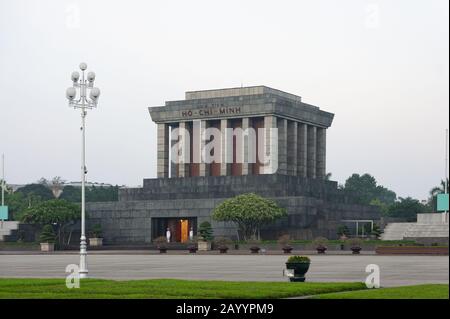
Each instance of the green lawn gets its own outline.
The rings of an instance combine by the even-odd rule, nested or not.
[[[399,287],[385,288],[345,292],[333,293],[329,293],[313,297],[313,298],[328,299],[449,299],[449,284],[427,284],[426,285],[422,285]]]
[[[183,299],[196,298],[200,299],[211,298],[240,298],[244,299],[271,298],[284,298],[300,296],[311,296],[311,298],[330,299],[449,299],[449,284],[434,284],[389,288],[367,289],[363,283],[323,283],[257,282],[201,281],[166,279],[122,281],[91,279],[81,280],[81,288],[68,289],[65,285],[65,279],[0,279],[0,298],[55,299],[101,299],[154,298],[162,299],[166,298]]]
[[[0,279],[0,298],[102,298],[106,299],[131,298],[202,298],[283,298],[297,296],[306,296],[334,292],[365,289],[365,285],[361,283],[301,283],[279,282],[237,282],[215,281],[197,281],[166,279],[148,280],[120,281],[90,279],[82,280],[80,289],[68,289],[65,285],[65,279],[22,279]]]

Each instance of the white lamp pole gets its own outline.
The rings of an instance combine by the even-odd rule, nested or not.
[[[85,71],[87,68],[87,63],[80,63],[79,66],[82,72],[81,80],[79,72],[76,71],[72,72],[71,78],[74,85],[66,90],[66,96],[69,101],[69,106],[77,109],[81,109],[82,127],[81,126],[82,136],[82,146],[81,159],[82,163],[81,168],[81,181],[82,185],[81,198],[81,227],[80,250],[80,257],[79,274],[80,278],[87,278],[88,274],[87,259],[87,246],[85,230],[85,179],[87,171],[85,163],[85,120],[87,113],[87,109],[91,109],[96,107],[100,94],[100,90],[94,86],[95,74],[94,72],[87,72],[87,79],[85,79]],[[86,96],[89,90],[89,98]]]
[[[1,189],[2,187],[1,194],[1,206],[4,206],[4,195],[5,185],[5,181],[4,164],[4,154],[2,154],[2,180]]]

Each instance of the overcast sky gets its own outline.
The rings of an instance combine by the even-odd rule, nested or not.
[[[161,105],[167,100],[184,99],[184,91],[238,86],[265,85],[302,96],[303,100],[335,114],[334,123],[328,131],[327,168],[341,184],[352,173],[371,173],[381,184],[401,195],[425,199],[430,188],[438,184],[444,173],[445,130],[448,126],[448,53],[448,0],[415,1],[407,0],[365,1],[361,0],[277,1],[131,1],[72,1],[0,0],[0,153],[6,153],[6,180],[11,183],[29,183],[44,177],[60,176],[69,181],[80,180],[80,115],[66,104],[65,89],[71,85],[70,75],[83,60],[97,75],[96,84],[102,91],[98,109],[89,112],[87,120],[87,163],[89,180],[134,186],[142,184],[142,179],[156,176],[156,126],[151,120],[146,107]]]

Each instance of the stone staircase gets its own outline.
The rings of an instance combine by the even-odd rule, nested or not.
[[[440,237],[447,238],[449,237],[449,224],[416,224],[407,230],[404,236],[408,238],[412,238],[431,237],[436,238]]]
[[[390,223],[388,224],[387,224],[381,237],[382,240],[403,240],[403,239],[408,231],[416,225],[416,223]]]
[[[3,221],[3,224],[0,220],[0,242],[5,240],[12,235],[19,229],[19,222],[17,221]]]

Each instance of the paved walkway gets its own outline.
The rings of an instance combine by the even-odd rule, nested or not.
[[[279,255],[199,255],[121,254],[91,254],[88,258],[90,277],[121,280],[161,278],[244,281],[287,281],[282,273],[287,256]],[[377,264],[380,268],[382,286],[390,286],[409,285],[427,283],[449,283],[449,256],[389,256],[367,255],[354,256],[350,255],[327,255],[323,256],[313,255],[310,270],[307,275],[307,280],[316,282],[333,281],[364,281],[367,275],[365,269],[367,264]],[[24,255],[11,255],[1,254],[0,259],[0,277],[65,277],[65,267],[69,264],[78,263],[78,256],[74,254]]]

